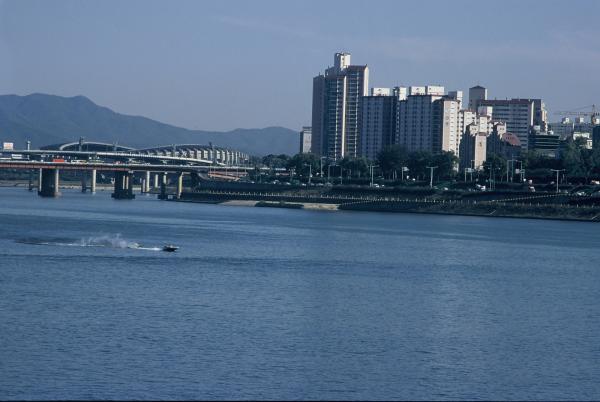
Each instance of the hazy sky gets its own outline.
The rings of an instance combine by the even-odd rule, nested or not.
[[[488,87],[490,97],[542,97],[551,111],[600,103],[600,1],[419,1],[286,1],[56,1],[0,0],[0,94],[41,92],[66,96],[82,95],[122,113],[141,115],[188,128],[223,130],[280,125],[295,129],[310,124],[312,77],[332,63],[334,51],[352,52],[352,63],[370,66],[370,86],[442,84],[447,90],[460,89],[466,93],[469,87],[478,83]]]

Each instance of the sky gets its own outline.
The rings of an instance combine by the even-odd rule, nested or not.
[[[441,84],[448,90],[464,90],[478,84],[487,87],[490,98],[520,97],[542,98],[550,111],[569,110],[600,103],[600,1],[480,1],[310,1],[232,1],[80,0],[64,1],[0,0],[0,94],[46,93],[67,96],[85,95],[97,103],[121,113],[143,116],[190,129],[221,130],[282,126],[297,130],[311,123],[312,78],[332,64],[335,51],[351,52],[353,64],[368,64],[371,87]],[[550,121],[560,117],[550,114]]]

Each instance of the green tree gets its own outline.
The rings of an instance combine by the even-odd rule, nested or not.
[[[428,171],[427,166],[435,166],[433,163],[433,156],[430,152],[426,151],[417,151],[409,154],[407,162],[407,165],[409,169],[409,174],[414,177],[420,180],[424,178],[430,174],[429,169]]]
[[[319,171],[320,167],[320,161],[319,157],[314,154],[310,153],[300,153],[295,155],[290,159],[288,161],[285,167],[289,170],[290,169],[294,169],[296,175],[308,179],[310,172],[314,176]]]
[[[369,164],[366,158],[362,157],[358,158],[349,157],[345,157],[337,163],[342,167],[345,172],[352,177],[358,178],[367,176],[369,172]]]
[[[434,155],[433,156],[431,162],[433,166],[437,166],[438,167],[436,172],[439,177],[444,178],[451,178],[455,176],[456,172],[456,168],[459,160],[453,152],[449,151],[443,151]]]
[[[394,171],[400,172],[403,166],[407,166],[409,158],[409,154],[402,146],[398,145],[394,145],[386,147],[381,151],[380,151],[377,157],[377,161],[385,177],[392,177]]]
[[[522,152],[521,157],[524,169],[532,170],[537,169],[561,169],[562,165],[561,160],[555,158],[551,158],[534,150]]]
[[[290,159],[290,156],[284,154],[276,155],[271,154],[262,158],[262,163],[266,166],[270,168],[285,168]]]
[[[492,177],[495,181],[499,179],[501,180],[506,171],[507,163],[506,159],[496,154],[493,153],[486,157],[486,161],[484,165],[484,169],[485,177],[488,178]]]

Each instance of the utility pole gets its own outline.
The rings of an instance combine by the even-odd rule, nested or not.
[[[559,172],[564,171],[566,170],[564,169],[549,169],[552,171],[556,172],[556,192],[558,195],[559,191]]]
[[[433,173],[434,169],[438,168],[438,166],[427,166],[426,168],[430,169],[430,188],[432,188],[433,184]]]

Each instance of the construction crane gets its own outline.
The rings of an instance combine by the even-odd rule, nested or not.
[[[600,124],[600,111],[596,107],[596,105],[592,104],[594,105],[585,106],[577,109],[573,111],[560,111],[554,112],[555,115],[568,116],[584,117],[589,116],[592,125]],[[591,109],[591,111],[583,111],[586,109]]]

